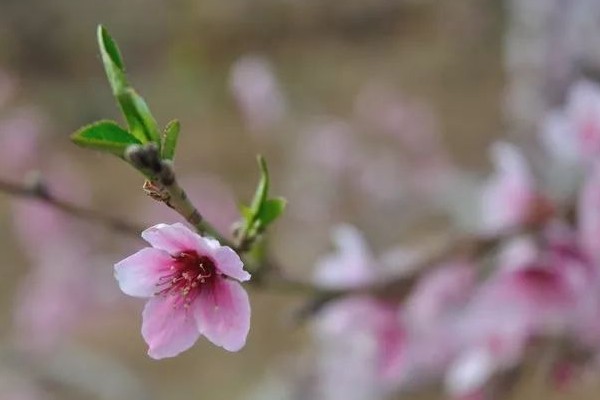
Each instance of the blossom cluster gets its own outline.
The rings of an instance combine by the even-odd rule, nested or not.
[[[456,256],[423,273],[406,297],[368,295],[361,291],[326,305],[318,314],[314,323],[315,340],[319,349],[318,376],[321,399],[372,399],[441,382],[450,398],[487,398],[498,392],[508,374],[519,369],[528,358],[547,352],[553,353],[547,378],[557,386],[562,386],[596,365],[600,351],[600,120],[600,86],[584,80],[572,86],[564,107],[550,113],[540,129],[540,141],[546,150],[539,174],[517,146],[504,142],[493,144],[491,155],[495,170],[481,186],[479,197],[480,210],[477,236],[497,239],[499,245],[482,259],[471,256]],[[342,226],[334,232],[338,251],[317,263],[314,282],[320,286],[351,291],[390,279],[389,257],[376,257],[369,249],[361,233],[354,227]],[[564,176],[573,176],[569,189],[565,188]]]

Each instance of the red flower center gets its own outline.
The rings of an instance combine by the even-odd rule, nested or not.
[[[173,263],[169,269],[169,273],[161,277],[156,285],[159,289],[156,295],[167,295],[178,296],[183,303],[183,307],[187,308],[198,295],[202,286],[212,283],[218,274],[213,260],[206,256],[201,256],[192,250],[187,250],[173,256]]]

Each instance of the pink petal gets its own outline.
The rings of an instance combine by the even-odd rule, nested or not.
[[[464,262],[450,262],[426,274],[420,280],[405,304],[405,318],[410,321],[414,328],[425,328],[433,326],[452,315],[466,304],[475,287],[476,273],[476,267]]]
[[[251,277],[249,273],[243,269],[243,262],[235,251],[228,247],[223,246],[218,248],[215,252],[214,259],[218,269],[224,274],[241,282],[248,281]]]
[[[318,284],[330,288],[347,288],[356,287],[370,283],[376,278],[377,263],[370,251],[362,233],[355,227],[348,225],[341,225],[336,228],[333,234],[337,249],[337,251],[319,260],[315,268],[314,281]]]
[[[247,293],[238,282],[220,278],[215,281],[214,285],[203,288],[194,306],[195,317],[200,331],[213,343],[229,351],[239,351],[245,344],[250,325],[250,305]]]
[[[180,304],[177,304],[178,297],[174,296],[169,296],[165,297],[155,297],[149,300],[144,308],[143,315],[142,334],[149,347],[148,355],[155,359],[160,359],[169,357],[173,357],[190,348],[197,340],[200,334],[192,314]]]
[[[570,120],[566,117],[562,111],[553,111],[545,117],[540,134],[541,143],[547,152],[557,160],[567,164],[576,164],[580,159],[578,143],[573,131],[573,127]]]
[[[460,355],[448,372],[446,376],[446,388],[451,396],[461,398],[475,392],[480,390],[490,378],[498,367],[496,361],[490,353],[484,349],[476,348],[466,352],[466,354]]]
[[[237,60],[232,67],[230,78],[230,84],[233,95],[247,124],[251,131],[259,131],[271,128],[285,116],[286,109],[285,100],[273,71],[272,67],[266,59],[255,55],[250,55]]]
[[[173,260],[169,254],[164,251],[153,248],[145,248],[115,264],[115,276],[122,291],[130,296],[141,297],[151,297],[156,293],[157,289],[156,284],[161,276],[168,270]]]
[[[175,223],[170,225],[166,224],[159,224],[147,229],[142,233],[142,237],[155,248],[174,254],[187,250],[197,250],[202,254],[206,254],[208,248],[208,244],[200,240],[200,236],[181,223]]]
[[[488,180],[483,189],[481,201],[482,210],[483,228],[486,232],[497,232],[516,227],[526,222],[531,212],[536,195],[536,191],[534,179],[529,169],[526,159],[517,147],[509,143],[499,142],[492,145],[492,156],[495,167],[495,172]]]
[[[590,257],[594,260],[600,260],[600,164],[596,163],[588,176],[579,196],[579,205],[578,222],[582,246]]]
[[[600,117],[598,116],[600,111],[600,87],[596,84],[590,81],[582,80],[573,85],[570,91],[566,111],[576,130],[576,137],[582,156],[587,159],[591,159],[597,156],[600,151]]]

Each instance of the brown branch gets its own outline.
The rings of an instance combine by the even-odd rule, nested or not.
[[[38,185],[28,185],[11,182],[0,179],[0,191],[14,196],[33,199],[41,201],[63,212],[78,218],[98,223],[118,232],[139,237],[142,228],[116,217],[94,210],[89,209],[73,203],[57,198],[42,186]]]
[[[413,264],[408,269],[410,273],[397,276],[360,287],[348,289],[329,289],[321,287],[309,281],[303,281],[286,276],[279,265],[271,259],[266,259],[255,274],[258,279],[251,281],[255,287],[284,291],[288,293],[300,293],[311,297],[310,303],[300,311],[300,317],[312,315],[329,302],[348,295],[358,295],[365,294],[401,300],[409,293],[423,272],[435,267],[445,260],[461,257],[476,257],[487,254],[508,237],[517,235],[522,231],[492,237],[485,238],[474,236],[448,235]],[[19,197],[36,199],[72,216],[99,223],[109,228],[120,232],[138,237],[142,229],[130,223],[98,211],[88,209],[70,202],[56,198],[42,187],[8,182],[0,179],[0,191]]]
[[[461,258],[476,258],[487,254],[509,237],[516,235],[522,232],[522,230],[491,237],[449,235],[410,266],[407,273],[379,280],[374,283],[349,289],[329,289],[321,288],[310,282],[304,282],[279,276],[271,281],[259,282],[259,284],[287,291],[312,294],[312,298],[298,313],[299,319],[303,319],[317,312],[331,301],[350,295],[368,295],[401,301],[410,293],[423,273],[436,267],[445,261]]]
[[[144,146],[140,145],[130,146],[127,151],[126,158],[132,165],[146,177],[146,181],[143,187],[144,191],[154,199],[162,202],[179,214],[201,234],[207,234],[217,239],[223,244],[230,247],[234,247],[234,244],[204,219],[202,215],[189,199],[185,191],[179,184],[176,178],[175,172],[171,161],[161,159],[158,148],[153,142]]]

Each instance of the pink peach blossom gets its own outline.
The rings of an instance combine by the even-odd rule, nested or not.
[[[472,296],[475,289],[476,267],[467,261],[457,260],[440,266],[422,277],[405,302],[403,309],[403,322],[407,332],[405,369],[401,382],[403,387],[413,387],[423,385],[441,378],[452,361],[460,344],[460,332],[457,328],[465,307]]]
[[[421,160],[430,158],[445,152],[442,148],[437,127],[437,122],[431,110],[425,103],[406,97],[400,93],[392,91],[382,82],[373,82],[364,86],[355,100],[355,112],[358,118],[368,126],[369,130],[388,135],[400,141],[407,152]]]
[[[597,158],[600,154],[600,86],[590,81],[582,80],[573,85],[568,94],[566,104],[562,109],[556,110],[549,114],[543,125],[541,135],[542,142],[550,153],[558,159],[563,161],[572,162],[590,161]]]
[[[391,277],[395,278],[414,273],[413,267],[425,257],[426,249],[413,247],[395,246],[377,255],[373,254],[362,232],[354,226],[347,224],[340,224],[333,229],[332,234],[336,250],[320,258],[316,263],[313,275],[313,282],[320,287],[331,289],[350,289],[381,282]]]
[[[422,330],[443,325],[447,320],[459,314],[467,303],[475,288],[476,282],[476,267],[464,261],[458,261],[445,264],[426,274],[420,279],[405,303],[405,318],[413,330]]]
[[[328,304],[315,318],[315,336],[320,349],[318,367],[323,398],[340,399],[344,398],[361,399],[370,399],[378,393],[385,393],[396,386],[397,377],[402,373],[404,362],[406,332],[402,324],[398,305],[366,297],[352,297]]]
[[[96,268],[101,264],[94,261],[92,249],[94,240],[98,237],[97,230],[91,231],[89,226],[41,201],[33,199],[20,199],[11,204],[15,237],[31,267],[27,274],[17,288],[14,315],[15,338],[23,349],[38,352],[45,352],[53,350],[66,339],[75,328],[110,298],[114,298],[114,285],[109,287],[110,275]],[[90,199],[89,187],[84,179],[76,173],[76,169],[63,155],[46,163],[42,179],[52,194],[60,198],[76,201],[80,204],[88,204]]]
[[[19,285],[16,298],[17,303],[14,311],[15,337],[20,347],[27,351],[42,353],[51,351],[64,341],[77,325],[95,304],[96,288],[88,289],[91,284],[90,273],[85,269],[92,268],[89,264],[89,255],[80,247],[75,248],[61,247],[55,242],[53,252],[46,247],[41,254],[36,254],[34,258],[40,258],[37,262]]]
[[[583,80],[574,84],[571,89],[568,96],[566,108],[566,114],[574,131],[573,133],[577,141],[579,152],[584,157],[595,157],[600,155],[600,87],[596,84],[590,81]]]
[[[334,240],[337,247],[337,251],[319,260],[315,268],[314,277],[315,282],[323,287],[334,288],[350,288],[368,284],[373,282],[377,277],[377,268],[378,262],[375,257],[371,252],[361,232],[355,227],[348,225],[340,225],[334,230],[333,235]]]
[[[591,325],[582,322],[596,319],[598,314],[595,272],[576,248],[563,239],[555,242],[551,241],[557,236],[551,233],[548,247],[534,259],[519,265],[501,266],[478,290],[466,308],[457,329],[463,344],[446,376],[446,386],[453,396],[462,396],[482,389],[483,385],[497,373],[513,367],[521,361],[525,351],[532,340],[541,337],[556,336],[574,339],[583,344],[584,340],[593,340],[590,330]]]
[[[592,168],[588,172],[586,179],[580,192],[578,206],[578,227],[581,244],[588,256],[597,262],[600,262],[600,161],[593,164]]]
[[[6,117],[0,121],[0,165],[3,176],[17,179],[21,178],[27,170],[34,168],[39,160],[39,142],[41,126],[43,125],[43,119],[37,110],[30,108],[24,108],[19,110],[14,111]]]
[[[250,130],[254,132],[264,131],[276,124],[284,117],[286,110],[285,99],[269,62],[264,58],[255,55],[243,57],[236,61],[231,70],[230,84],[233,95]]]
[[[201,237],[179,222],[171,225],[159,224],[144,231],[141,236],[152,246],[143,249],[115,265],[115,275],[123,292],[134,297],[149,298],[143,312],[142,334],[149,347],[148,353],[152,358],[159,359],[174,356],[190,348],[202,334],[214,344],[230,351],[238,351],[244,346],[250,325],[250,306],[247,294],[239,283],[250,280],[250,274],[243,269],[243,264],[238,255],[230,248],[219,244],[217,240]]]
[[[515,145],[499,141],[492,146],[492,155],[495,171],[485,184],[481,197],[482,227],[485,232],[496,233],[516,228],[531,221],[535,217],[537,212],[547,212],[546,208],[550,208],[549,203],[538,194],[534,178],[523,155]]]

